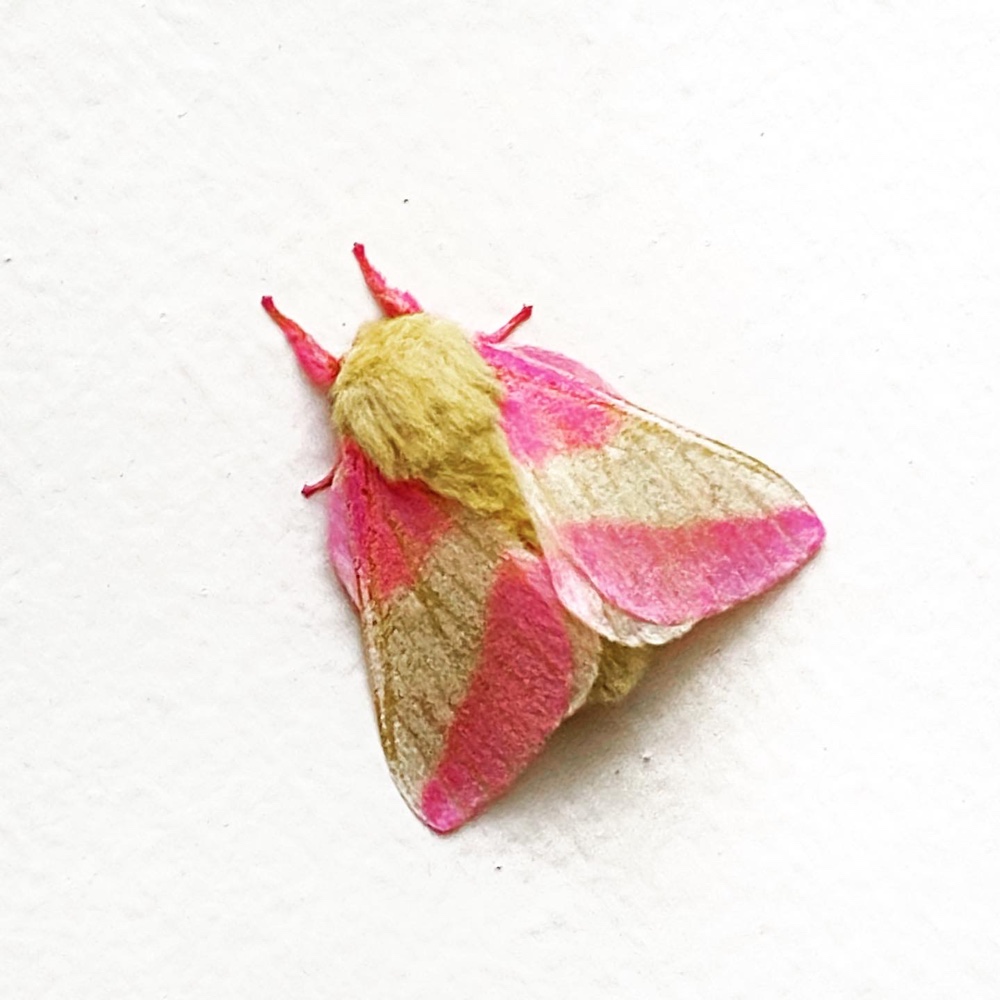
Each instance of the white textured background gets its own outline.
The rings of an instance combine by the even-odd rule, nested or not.
[[[0,994],[5,998],[655,997],[688,998],[994,998],[1000,973],[1000,681],[996,528],[1000,281],[1000,17],[994,3],[379,2],[8,2],[3,4],[0,176],[0,561]],[[298,497],[300,483],[324,474],[331,455],[323,408],[257,303],[265,292],[336,352],[374,310],[349,253],[354,239],[366,241],[375,263],[428,306],[476,328],[494,328],[527,300],[537,315],[518,337],[580,357],[638,402],[761,457],[800,486],[829,525],[829,541],[817,561],[778,593],[705,625],[670,651],[627,704],[570,722],[507,798],[460,834],[441,840],[422,828],[395,793],[379,751],[352,614],[325,564],[322,503]]]

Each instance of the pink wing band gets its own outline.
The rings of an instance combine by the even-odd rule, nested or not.
[[[355,561],[355,552],[348,517],[348,498],[343,461],[341,460],[335,469],[328,499],[328,550],[331,563],[340,582],[356,607],[360,607],[360,599]]]
[[[567,525],[563,531],[575,560],[607,599],[641,620],[670,625],[683,624],[713,615],[764,591],[800,566],[820,545],[825,534],[821,522],[811,510],[788,508],[765,516],[696,521],[676,528],[661,528],[638,524],[603,522]]]
[[[342,463],[341,488],[331,496],[330,517],[330,553],[335,566],[351,562],[353,571],[354,555],[360,543],[366,547],[366,582],[376,600],[387,601],[401,589],[413,586],[425,558],[452,522],[440,500],[421,483],[406,481],[388,483],[353,442],[347,442]]]
[[[493,368],[505,390],[501,411],[501,422],[513,456],[520,461],[536,465],[552,454],[585,447],[598,448],[609,442],[621,425],[621,418],[615,411],[595,401],[594,388],[608,394],[612,391],[597,375],[578,363],[554,353],[535,348],[501,348],[480,341],[477,345],[482,356]]]
[[[508,559],[499,566],[488,603],[486,628],[477,664],[466,694],[454,716],[441,759],[422,791],[420,809],[429,825],[442,833],[455,828],[504,791],[537,752],[568,711],[574,666],[573,651],[566,630],[565,617],[542,561],[529,557]]]

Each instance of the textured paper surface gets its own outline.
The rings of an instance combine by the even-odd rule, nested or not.
[[[1000,963],[998,817],[1000,755],[995,505],[1000,241],[1000,19],[991,5],[744,5],[463,4],[203,5],[10,5],[0,48],[8,82],[0,163],[0,290],[5,307],[0,372],[0,651],[0,994],[21,998],[365,996],[993,997]],[[630,399],[761,458],[801,488],[830,530],[820,557],[781,591],[701,627],[667,651],[625,706],[572,719],[504,801],[453,838],[435,839],[399,801],[380,755],[353,616],[325,561],[323,501],[303,502],[296,490],[330,467],[325,414],[258,301],[267,292],[334,352],[375,312],[349,253],[354,239],[423,304],[471,327],[494,329],[527,301],[536,315],[516,338],[567,353],[596,369]]]

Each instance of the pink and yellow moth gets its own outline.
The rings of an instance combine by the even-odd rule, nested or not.
[[[336,574],[359,612],[371,689],[384,753],[401,795],[422,821],[439,833],[454,830],[508,789],[560,722],[586,704],[618,700],[638,682],[653,648],[685,633],[698,621],[761,593],[798,569],[822,544],[824,527],[800,494],[768,466],[630,404],[594,373],[567,357],[540,348],[507,345],[508,336],[532,314],[527,306],[496,332],[468,337],[456,324],[424,312],[412,295],[389,287],[357,243],[353,252],[384,317],[362,325],[349,351],[337,360],[265,297],[261,304],[286,335],[306,376],[329,394],[339,453],[330,475],[302,492],[329,490],[329,553]]]

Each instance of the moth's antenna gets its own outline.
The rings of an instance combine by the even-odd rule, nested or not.
[[[281,328],[294,351],[302,369],[312,382],[323,389],[328,389],[334,384],[340,369],[340,361],[326,351],[307,333],[295,322],[282,314],[274,305],[272,297],[264,296],[260,303],[275,323]]]
[[[387,317],[393,317],[421,312],[423,311],[414,297],[407,292],[390,287],[380,272],[373,268],[367,258],[363,244],[355,243],[353,247],[353,253],[358,262],[367,286]]]

